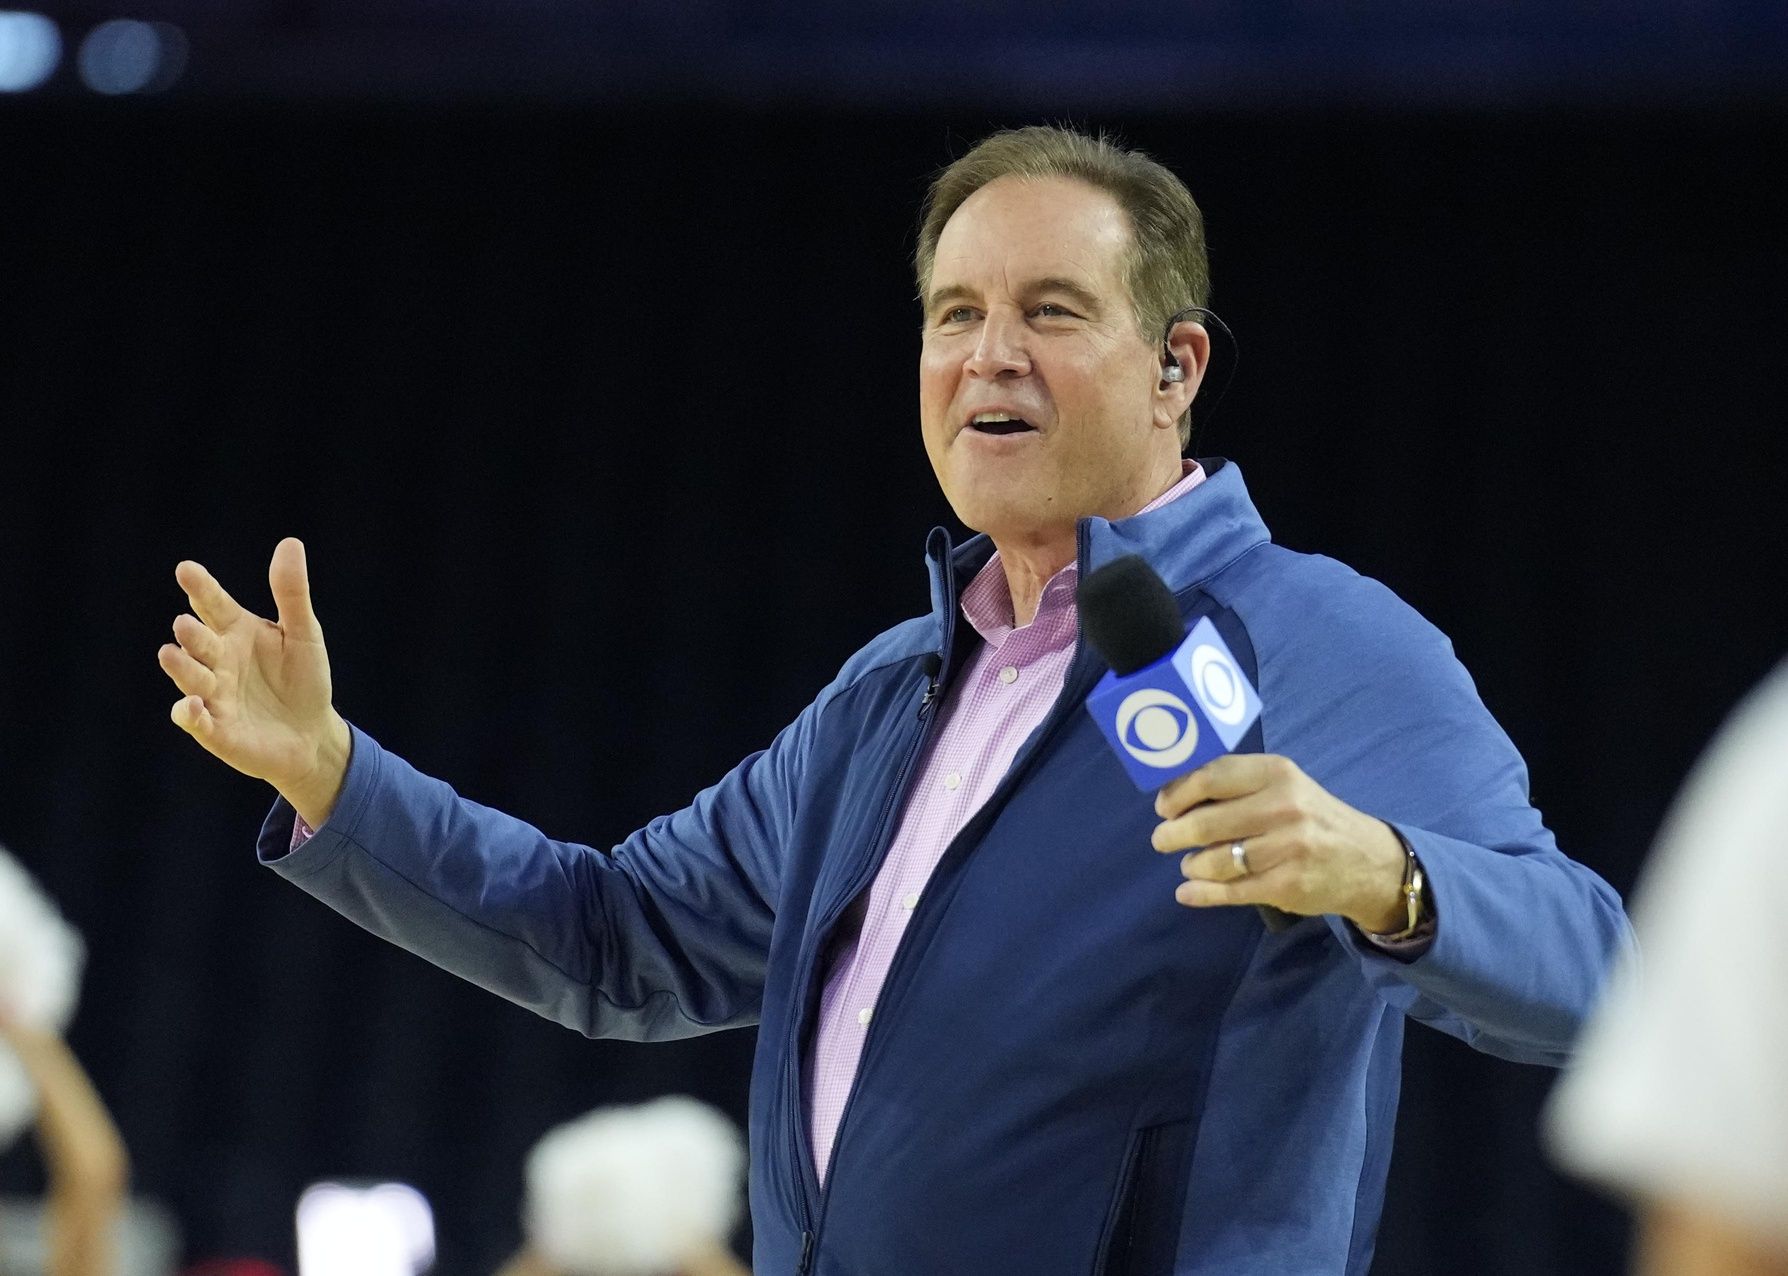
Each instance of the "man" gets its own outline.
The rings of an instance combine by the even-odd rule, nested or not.
[[[1178,315],[1208,298],[1201,216],[1183,185],[1146,157],[1060,129],[1025,129],[988,138],[935,182],[920,229],[921,433],[944,493],[977,536],[958,548],[941,529],[929,543],[932,611],[873,639],[768,748],[607,854],[556,842],[415,772],[336,716],[301,545],[282,541],[269,569],[279,623],[250,616],[193,562],[176,569],[193,605],[160,660],[183,694],[173,719],[219,757],[280,790],[259,847],[268,864],[360,923],[493,990],[590,1034],[657,1039],[757,1022],[750,1132],[756,1269],[761,1273],[1364,1272],[1369,1265],[1389,1157],[1405,1014],[1514,1059],[1558,1063],[1627,928],[1613,892],[1560,854],[1527,798],[1524,767],[1438,634],[1387,591],[1330,561],[1273,547],[1233,464],[1181,462],[1190,405],[1210,362],[1207,331]],[[1145,555],[1191,617],[1211,616],[1254,678],[1266,708],[1243,749],[1141,801],[1080,705],[1102,669],[1076,638],[1079,577],[1126,552]],[[1242,904],[1269,904],[1306,918],[1278,933]]]
[[[1646,955],[1643,971],[1631,961],[1586,1033],[1581,1061],[1556,1091],[1548,1113],[1553,1146],[1565,1163],[1636,1200],[1643,1216],[1636,1270],[1646,1276],[1788,1276],[1788,966],[1788,943],[1777,918],[1788,897],[1788,713],[1788,663],[1750,696],[1700,762],[1667,821],[1641,887],[1636,916]],[[1712,953],[1704,944],[1709,934],[1720,937]]]

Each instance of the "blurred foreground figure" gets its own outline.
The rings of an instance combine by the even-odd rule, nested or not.
[[[727,1248],[727,1238],[737,1222],[744,1155],[739,1135],[730,1122],[714,1110],[687,1098],[665,1098],[633,1108],[601,1109],[551,1131],[534,1148],[527,1167],[526,1248],[498,1276],[749,1276]]]
[[[1580,1066],[1563,1081],[1548,1115],[1555,1149],[1568,1165],[1638,1200],[1643,1214],[1637,1271],[1655,1276],[1788,1276],[1788,935],[1780,921],[1788,899],[1788,668],[1786,663],[1740,708],[1696,769],[1664,828],[1634,909],[1644,963],[1630,962],[1585,1037]]]
[[[45,1276],[111,1276],[116,1270],[116,1232],[128,1193],[128,1159],[119,1133],[81,1066],[58,1033],[72,1013],[83,951],[80,939],[12,857],[0,849],[0,1148],[10,1144],[33,1119],[47,1174]]]

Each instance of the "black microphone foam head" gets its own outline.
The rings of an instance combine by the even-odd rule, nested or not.
[[[1078,601],[1081,623],[1087,639],[1118,675],[1127,675],[1168,654],[1185,637],[1186,629],[1172,592],[1142,557],[1128,554],[1093,571],[1078,587]]]

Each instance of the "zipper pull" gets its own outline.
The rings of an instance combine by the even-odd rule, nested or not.
[[[928,680],[928,686],[918,708],[918,719],[923,720],[938,695],[940,685],[938,680],[942,665],[942,657],[937,653],[927,653],[922,662],[922,666]]]
[[[801,1255],[797,1272],[799,1276],[806,1276],[810,1266],[813,1244],[813,1233],[805,1230],[802,1234],[802,1244]]]

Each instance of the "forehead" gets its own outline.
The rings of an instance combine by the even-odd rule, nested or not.
[[[1130,243],[1129,218],[1111,194],[1081,181],[1062,177],[1032,178],[1002,177],[977,190],[950,217],[939,237],[932,270],[931,290],[960,285],[1021,284],[1024,280],[1050,276],[1073,278],[1099,289],[1122,287],[1123,256]]]

